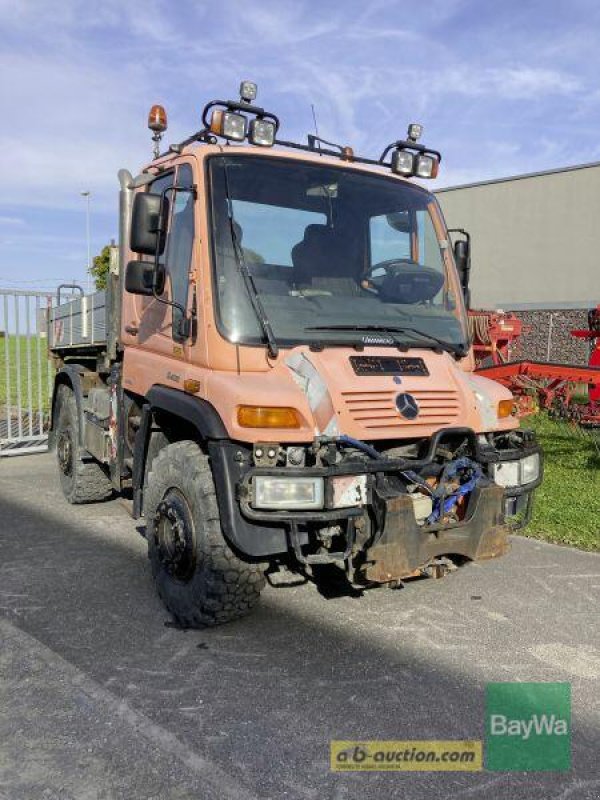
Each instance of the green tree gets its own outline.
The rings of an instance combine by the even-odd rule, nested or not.
[[[105,245],[99,254],[93,258],[93,265],[89,271],[94,279],[97,292],[98,291],[106,289],[110,263],[110,257],[111,245]]]

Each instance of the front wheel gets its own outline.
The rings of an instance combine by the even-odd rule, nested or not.
[[[247,615],[257,603],[265,581],[261,565],[242,561],[229,547],[222,534],[214,484],[208,459],[194,441],[181,441],[165,446],[151,463],[144,503],[144,512],[147,523],[148,554],[159,594],[167,608],[181,625],[187,627],[214,626]]]

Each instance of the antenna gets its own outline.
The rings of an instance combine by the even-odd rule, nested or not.
[[[315,140],[318,144],[319,153],[321,149],[320,143],[320,139],[318,126],[316,114],[315,107],[313,103],[311,103],[311,108],[316,139]]]

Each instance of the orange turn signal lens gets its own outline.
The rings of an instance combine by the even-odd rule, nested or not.
[[[297,428],[301,427],[301,422],[299,414],[295,409],[288,407],[275,407],[253,406],[244,405],[238,407],[237,415],[239,425],[248,428]]]
[[[513,412],[514,402],[512,398],[510,399],[501,400],[498,404],[497,415],[499,419],[503,419],[509,417]]]
[[[193,379],[185,379],[183,385],[185,392],[189,393],[194,394],[199,392],[201,388],[201,384],[199,380]]]
[[[216,110],[212,112],[209,124],[210,131],[215,134],[220,135],[222,132],[223,110]]]

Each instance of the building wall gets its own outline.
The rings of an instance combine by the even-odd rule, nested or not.
[[[515,314],[521,319],[525,327],[524,333],[517,342],[511,353],[511,360],[520,360],[524,359],[583,365],[587,365],[590,352],[590,341],[571,336],[572,329],[588,329],[587,310],[569,309],[546,309],[544,310],[516,310]]]
[[[589,308],[597,305],[600,301],[600,163],[554,172],[440,190],[436,193],[449,226],[468,229],[472,237],[472,267],[471,274],[472,306],[476,308],[498,308],[519,310]]]

